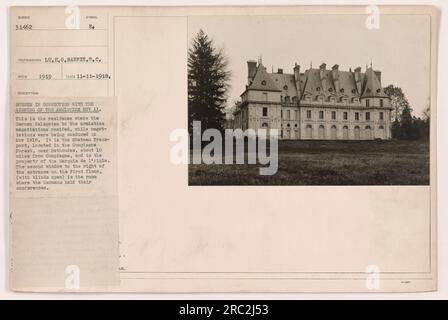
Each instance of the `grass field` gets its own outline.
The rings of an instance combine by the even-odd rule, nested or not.
[[[259,165],[207,165],[203,164],[195,165],[189,164],[189,185],[196,185],[429,185],[429,143],[424,141],[290,141],[279,141],[279,155],[278,172],[272,176],[260,176],[259,171]]]

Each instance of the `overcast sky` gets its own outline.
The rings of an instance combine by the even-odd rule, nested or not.
[[[189,18],[189,28],[188,32],[190,41],[201,28],[212,38],[217,48],[223,48],[229,60],[229,67],[232,73],[231,83],[232,87],[229,93],[229,104],[238,99],[247,82],[247,60],[257,60],[261,55],[263,63],[270,73],[271,69],[283,68],[285,73],[291,73],[295,62],[301,65],[302,71],[310,67],[311,60],[313,67],[317,67],[324,61],[329,69],[335,64],[339,65],[340,71],[361,66],[363,72],[372,59],[374,69],[382,71],[382,83],[384,87],[391,84],[401,87],[406,95],[416,115],[420,115],[427,105],[430,92],[429,84],[430,74],[430,16],[418,15],[381,15],[380,30],[370,30],[365,27],[365,15],[304,15],[300,16],[200,16]]]

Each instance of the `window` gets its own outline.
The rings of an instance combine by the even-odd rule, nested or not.
[[[298,118],[298,112],[296,109],[294,112],[294,120],[298,120],[299,116]]]
[[[370,112],[366,112],[366,121],[369,121],[370,119]]]
[[[286,84],[283,88],[284,90],[288,90],[288,86]]]
[[[290,117],[290,110],[285,111],[287,112],[286,119],[288,120],[292,119]]]
[[[261,83],[262,85],[266,85],[266,81],[264,79]]]
[[[382,112],[379,113],[380,120],[384,120],[384,113]]]
[[[383,107],[384,103],[383,104],[383,99],[380,99],[380,107]]]
[[[263,97],[265,102],[266,101],[267,103],[268,99],[268,94],[265,92],[263,92]]]
[[[311,119],[311,110],[307,110],[307,119]]]
[[[355,112],[355,120],[357,120],[358,122],[359,118],[359,112]]]
[[[324,119],[324,111],[319,111],[319,119]]]
[[[268,123],[264,122],[262,125],[263,128],[267,128],[269,126]]]
[[[263,117],[267,117],[268,115],[268,108],[267,107],[263,107],[262,111],[262,115]]]
[[[332,111],[332,115],[331,118],[332,116],[332,120],[336,120],[336,111]]]
[[[290,103],[290,97],[289,96],[285,96],[285,103]]]
[[[366,107],[370,107],[370,101],[368,98],[366,101]]]
[[[344,112],[343,114],[343,118],[344,120],[348,120],[348,112]]]
[[[281,117],[283,120],[283,110],[281,110]]]

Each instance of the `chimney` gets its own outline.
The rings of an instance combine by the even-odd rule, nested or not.
[[[355,81],[357,89],[359,94],[361,94],[361,67],[358,67],[354,70],[355,74]]]
[[[322,63],[319,68],[320,70],[320,79],[322,83],[323,91],[326,91],[327,89],[327,85],[325,75],[325,73],[324,73],[326,69],[326,63]]]
[[[278,68],[277,74],[278,73],[279,74],[283,74],[283,69],[282,68]]]
[[[336,93],[338,94],[340,89],[339,82],[339,65],[335,64],[332,68],[332,77],[335,87]]]
[[[296,62],[293,71],[294,69],[294,76],[296,87],[298,91],[298,96],[299,100],[301,96],[302,87],[301,89],[300,76],[300,64],[299,66]]]
[[[340,65],[336,64],[332,67],[332,70],[337,72],[339,68],[339,66]]]
[[[249,86],[254,77],[256,72],[257,66],[257,62],[253,60],[249,60],[248,62],[247,60],[248,72],[248,82]]]
[[[295,81],[299,81],[300,79],[299,80],[300,76],[300,64],[299,66],[296,62],[293,71],[294,69],[294,75]]]

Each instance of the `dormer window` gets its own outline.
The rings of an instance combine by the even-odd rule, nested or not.
[[[366,92],[369,93],[371,92],[371,89],[369,88],[367,88]]]
[[[353,88],[351,92],[354,94],[356,93],[356,90],[354,89]]]
[[[331,92],[334,90],[331,88],[329,88],[328,91]]]
[[[283,88],[284,90],[288,90],[288,86],[286,84]]]
[[[317,86],[316,91],[320,91],[320,87],[318,87]]]
[[[262,85],[266,85],[266,81],[264,79],[261,83]]]
[[[382,92],[380,91],[382,90],[378,88],[376,91],[378,93]]]
[[[340,91],[342,93],[344,93],[344,88],[341,88]]]

